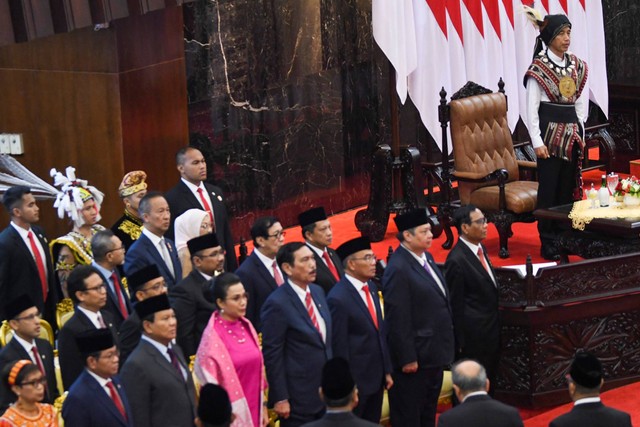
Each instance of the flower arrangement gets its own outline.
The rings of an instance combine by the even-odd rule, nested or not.
[[[615,189],[614,196],[618,197],[622,197],[626,195],[629,195],[640,198],[640,181],[634,176],[627,178],[621,179]]]

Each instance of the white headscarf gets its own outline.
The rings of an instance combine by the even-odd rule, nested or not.
[[[176,218],[174,226],[175,230],[175,243],[177,250],[181,250],[182,248],[186,247],[189,240],[199,236],[202,222],[209,215],[206,211],[199,209],[189,209],[181,215]]]

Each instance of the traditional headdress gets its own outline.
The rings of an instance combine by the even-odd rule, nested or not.
[[[147,183],[145,182],[147,175],[144,171],[138,170],[136,171],[132,171],[126,174],[123,179],[118,188],[119,196],[122,198],[129,196],[143,190],[147,189]]]
[[[13,366],[10,371],[7,381],[10,386],[16,385],[16,380],[18,375],[23,368],[27,365],[32,364],[32,360],[18,360]]]
[[[541,41],[548,47],[551,42],[560,32],[563,28],[567,27],[571,28],[571,23],[566,15],[562,14],[547,15],[543,18],[539,11],[529,6],[523,5],[523,11],[530,22],[540,31],[540,35],[536,39],[533,55],[534,59],[543,48]]]
[[[75,225],[79,227],[85,224],[81,215],[77,212],[82,209],[83,205],[87,200],[94,199],[99,213],[104,194],[95,187],[88,185],[88,181],[76,178],[74,167],[68,166],[65,171],[66,176],[54,168],[51,169],[50,174],[54,179],[54,185],[61,189],[57,196],[54,206],[57,210],[58,216],[62,220],[66,211],[67,216],[74,221]],[[96,220],[100,220],[100,214]]]

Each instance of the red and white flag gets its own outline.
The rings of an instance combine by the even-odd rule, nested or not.
[[[589,74],[588,81],[590,84],[590,99],[598,105],[608,118],[608,111],[609,102],[608,91],[608,84],[606,66],[606,54],[602,4],[600,0],[580,0],[581,5],[585,8],[588,29],[587,34],[589,53],[588,58]]]
[[[396,90],[402,103],[406,102],[407,90],[407,79],[410,73],[414,71],[417,65],[416,34],[414,25],[413,0],[372,0],[372,22],[374,38],[393,66],[396,72],[397,78]]]

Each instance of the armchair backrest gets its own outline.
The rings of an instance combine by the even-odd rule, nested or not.
[[[467,173],[476,174],[480,177],[488,175],[498,169],[506,169],[509,174],[508,182],[519,180],[519,171],[510,131],[507,120],[507,105],[505,95],[499,92],[477,95],[450,101],[450,128],[454,159],[454,168],[457,173]],[[471,192],[477,188],[496,184],[496,182],[480,183],[467,183],[459,181],[458,188],[460,199],[463,204],[469,203]]]

